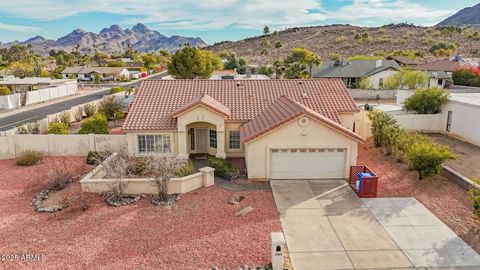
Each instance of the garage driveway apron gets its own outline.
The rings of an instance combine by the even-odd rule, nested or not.
[[[385,269],[406,268],[418,266],[426,266],[419,260],[415,250],[404,250],[395,242],[390,233],[395,237],[401,228],[396,227],[392,229],[387,227],[391,232],[387,231],[384,226],[393,224],[381,224],[373,214],[369,207],[378,207],[373,211],[378,214],[386,215],[385,211],[393,211],[394,215],[398,208],[392,207],[382,209],[374,200],[362,201],[343,180],[274,180],[271,184],[276,204],[281,216],[281,221],[294,270],[338,269],[362,269],[375,268]],[[408,246],[405,242],[399,244]],[[393,213],[389,212],[388,217]],[[419,217],[411,217],[415,219]]]

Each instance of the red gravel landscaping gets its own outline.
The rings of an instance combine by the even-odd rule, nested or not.
[[[10,262],[0,261],[0,269],[32,268],[41,269],[209,269],[213,266],[226,267],[267,264],[270,260],[270,231],[282,231],[279,217],[271,192],[240,192],[245,198],[240,205],[233,206],[226,203],[233,193],[218,187],[203,188],[184,195],[179,202],[170,208],[164,208],[153,205],[144,198],[132,205],[115,208],[107,206],[97,194],[86,194],[85,199],[90,206],[85,212],[74,206],[57,213],[36,213],[30,203],[35,194],[47,185],[48,164],[56,162],[67,162],[70,169],[77,174],[84,174],[93,168],[84,163],[84,158],[70,157],[66,158],[45,158],[40,165],[29,167],[17,167],[14,160],[0,160],[0,254],[30,254],[45,255],[45,260],[38,262]],[[249,204],[255,209],[244,217],[234,217],[235,212]]]
[[[358,163],[367,165],[379,176],[378,197],[414,197],[418,200],[463,239],[473,248],[480,253],[480,222],[472,212],[472,208],[471,203],[466,194],[466,190],[450,180],[442,174],[436,176],[428,179],[419,180],[417,171],[409,171],[408,166],[403,163],[397,162],[393,156],[385,156],[381,148],[375,148],[370,140],[363,145],[359,146]]]

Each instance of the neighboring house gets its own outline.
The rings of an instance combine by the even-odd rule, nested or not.
[[[165,155],[187,158],[192,154],[207,154],[221,158],[244,158],[249,178],[258,179],[332,179],[348,177],[349,166],[356,164],[358,144],[365,140],[355,133],[354,115],[358,110],[355,103],[340,79],[311,79],[302,80],[145,80],[136,95],[123,127],[128,137],[128,152],[132,155]]]
[[[478,119],[480,115],[480,93],[451,93],[449,97],[450,101],[442,108],[441,128],[444,132],[468,141],[480,146],[480,122]]]
[[[480,122],[477,120],[480,115],[480,93],[449,93],[449,102],[441,108],[441,113],[434,115],[429,115],[407,114],[404,118],[409,121],[401,121],[397,120],[401,126],[420,131],[424,131],[447,134],[470,142],[480,146]],[[397,90],[397,106],[403,106],[404,101],[408,98],[413,95],[414,91],[402,90]]]
[[[435,61],[417,65],[409,66],[408,68],[413,70],[428,71],[434,71],[438,72],[442,71],[445,72],[450,75],[457,69],[462,65],[459,61],[455,61],[446,59],[441,59]]]
[[[262,74],[252,74],[250,70],[249,71],[248,69],[246,74],[239,74],[234,70],[223,70],[219,71],[214,71],[210,78],[208,79],[213,80],[268,80],[271,78],[266,75]]]
[[[383,87],[383,83],[385,79],[391,76],[400,70],[400,66],[395,60],[359,60],[343,61],[325,61],[321,66],[313,68],[312,73],[314,78],[339,78],[343,80],[347,88],[360,88],[359,84],[361,79],[369,79],[372,85],[371,89],[380,89]]]
[[[385,58],[388,60],[392,60],[396,62],[401,66],[405,66],[405,67],[409,66],[413,66],[421,64],[425,63],[424,62],[414,59],[409,58],[404,56],[389,56]]]
[[[102,67],[80,66],[74,67],[68,67],[63,70],[62,73],[63,78],[76,78],[80,81],[93,81],[98,75],[100,78],[100,80],[105,81],[111,80],[112,81],[116,81],[122,78],[130,78],[130,74],[127,68],[123,67]]]
[[[428,87],[428,88],[435,87],[442,89],[447,88],[452,84],[452,74],[450,74],[444,71],[428,71],[426,72],[429,78]]]
[[[0,87],[7,87],[15,93],[18,86],[28,86],[30,90],[36,90],[48,88],[66,84],[71,84],[75,80],[65,79],[53,79],[46,77],[32,77],[18,78],[12,75],[8,76],[0,76]]]

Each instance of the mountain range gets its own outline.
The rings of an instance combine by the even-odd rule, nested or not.
[[[47,54],[51,49],[71,51],[77,50],[85,54],[92,53],[96,50],[111,53],[122,52],[129,47],[142,52],[164,50],[174,52],[179,48],[179,44],[183,44],[187,43],[196,47],[203,47],[207,45],[201,38],[185,37],[176,35],[168,37],[139,23],[130,29],[123,29],[116,24],[101,30],[100,33],[87,32],[81,29],[77,29],[66,35],[55,40],[46,39],[42,36],[38,36],[22,41],[17,41],[5,43],[0,43],[0,47],[9,47],[15,45],[22,45],[26,46],[30,44],[35,52],[42,54]]]
[[[437,24],[437,26],[461,26],[480,25],[480,3],[474,6],[465,8],[459,11],[455,14],[451,16]]]

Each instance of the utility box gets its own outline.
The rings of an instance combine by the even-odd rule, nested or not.
[[[271,250],[272,258],[272,269],[275,270],[283,270],[284,268],[285,254],[285,245],[286,245],[284,236],[282,232],[274,232],[272,233],[271,234],[271,240],[272,246]]]

